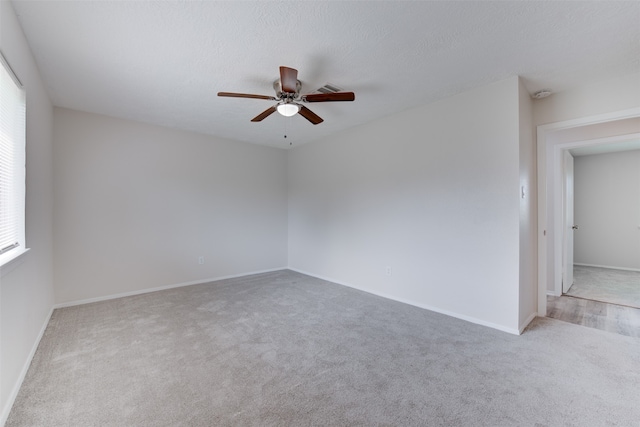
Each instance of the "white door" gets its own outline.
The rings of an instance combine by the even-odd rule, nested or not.
[[[574,224],[574,158],[568,151],[564,151],[564,215],[564,233],[563,245],[564,247],[562,292],[566,293],[573,284],[574,242],[574,231],[578,228]]]

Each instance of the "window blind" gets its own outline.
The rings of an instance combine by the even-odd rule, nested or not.
[[[24,244],[25,171],[25,150],[26,100],[25,93],[19,81],[0,53],[0,196],[0,255],[18,247]]]

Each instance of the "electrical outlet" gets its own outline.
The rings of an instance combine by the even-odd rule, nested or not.
[[[202,265],[203,264],[205,263],[204,256],[200,256],[198,259],[198,264]]]
[[[392,276],[392,267],[388,266],[385,268],[385,272],[386,276]]]

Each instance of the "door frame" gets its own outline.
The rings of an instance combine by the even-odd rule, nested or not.
[[[563,161],[563,172],[562,176],[563,186],[563,221],[562,228],[563,248],[562,271],[562,293],[566,294],[573,284],[574,244],[573,234],[574,230],[571,228],[575,225],[574,212],[574,157],[567,148],[562,151]]]
[[[640,107],[626,110],[569,120],[537,126],[537,176],[538,198],[538,316],[546,317],[546,309],[547,285],[550,281],[554,284],[553,289],[550,293],[558,296],[562,294],[562,280],[563,204],[561,187],[563,177],[562,168],[563,151],[579,147],[616,142],[630,138],[630,134],[611,137],[582,141],[559,143],[550,141],[548,136],[554,132],[584,126],[632,118],[640,117]]]

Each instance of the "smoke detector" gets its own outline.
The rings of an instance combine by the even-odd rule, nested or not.
[[[550,89],[542,89],[532,94],[532,98],[536,99],[540,99],[545,98],[551,95],[552,93]]]

